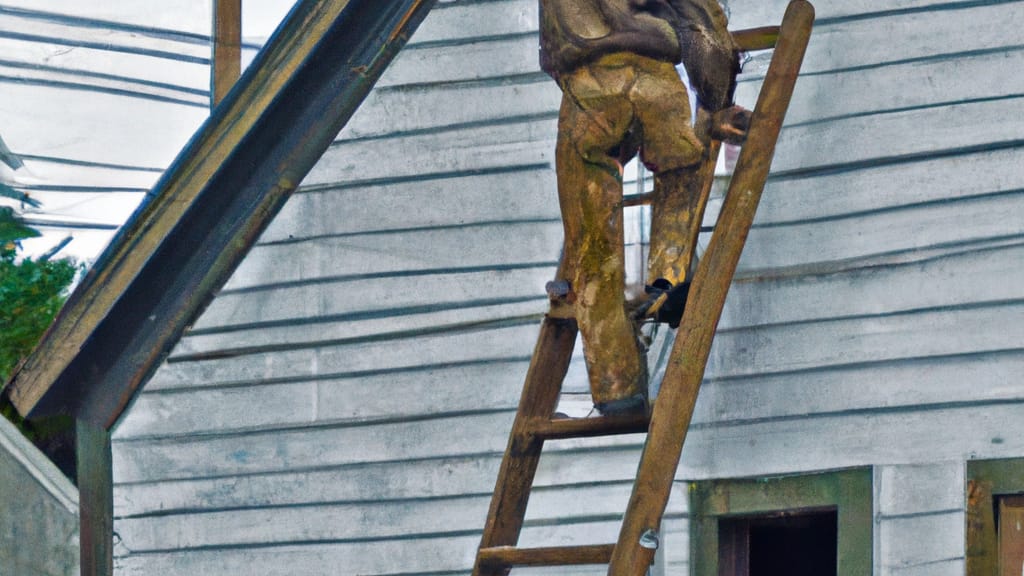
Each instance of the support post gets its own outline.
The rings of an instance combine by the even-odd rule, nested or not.
[[[211,108],[217,105],[231,89],[239,78],[241,70],[241,48],[242,0],[213,0],[213,26],[212,37],[213,41],[211,75]]]
[[[113,505],[111,444],[109,430],[79,418],[76,430],[76,445],[78,473],[80,529],[80,576],[113,576]]]

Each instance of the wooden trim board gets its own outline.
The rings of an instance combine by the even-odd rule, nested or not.
[[[838,511],[838,555],[837,574],[870,574],[872,570],[873,523],[872,471],[868,468],[864,468],[795,476],[702,481],[691,484],[691,557],[693,564],[692,574],[696,576],[717,576],[719,572],[719,557],[718,526],[720,517],[754,516],[786,511],[834,510]]]

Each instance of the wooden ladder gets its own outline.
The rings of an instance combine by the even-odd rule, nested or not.
[[[516,566],[555,566],[609,564],[609,576],[639,576],[647,573],[658,545],[658,534],[718,321],[769,171],[781,125],[788,106],[812,28],[815,10],[806,0],[791,1],[780,26],[735,33],[738,43],[746,49],[776,48],[752,116],[750,128],[710,242],[698,266],[664,378],[650,416],[631,416],[552,419],[577,336],[577,324],[557,302],[543,321],[500,470],[473,572],[474,576],[504,576]],[[544,441],[549,440],[634,433],[648,432],[631,496],[616,544],[568,547],[516,548]],[[719,149],[716,141],[701,174],[706,178],[705,193],[709,190]]]

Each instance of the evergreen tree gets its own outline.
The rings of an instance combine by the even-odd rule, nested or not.
[[[38,232],[22,223],[10,207],[0,207],[0,382],[6,382],[19,362],[29,354],[58,312],[66,299],[66,292],[77,271],[77,267],[69,260],[51,260],[46,256],[36,259],[18,257],[21,239],[39,236]],[[73,424],[70,418],[58,417],[29,422],[22,419],[6,397],[0,395],[0,412],[18,426],[26,436],[51,457],[67,475],[74,477],[74,455]]]

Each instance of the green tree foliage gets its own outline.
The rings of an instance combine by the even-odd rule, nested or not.
[[[77,272],[77,267],[69,260],[18,258],[19,241],[25,238],[39,236],[38,232],[24,225],[10,207],[0,207],[0,382],[6,382],[19,362],[30,353],[65,301],[67,289]],[[0,411],[17,425],[29,439],[46,452],[68,474],[73,476],[73,440],[70,418],[58,418],[28,422],[23,420],[4,395],[0,400]]]

